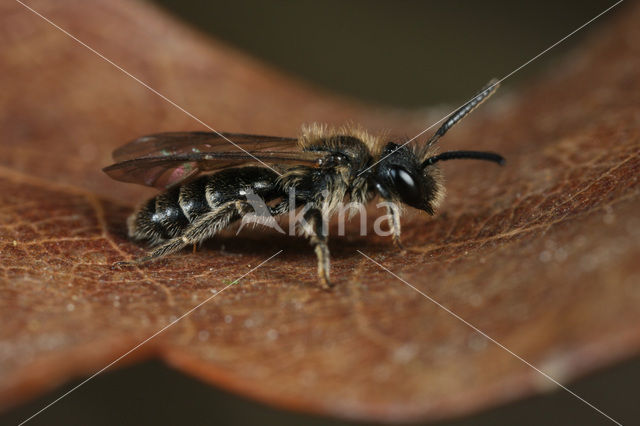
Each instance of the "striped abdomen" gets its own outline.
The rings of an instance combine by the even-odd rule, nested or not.
[[[281,192],[276,185],[278,175],[269,169],[258,167],[244,167],[233,169],[227,169],[211,175],[204,175],[192,181],[170,189],[149,200],[135,213],[128,219],[129,236],[136,240],[148,240],[152,243],[156,244],[181,235],[197,218],[226,204],[238,200],[246,200],[246,193],[250,191],[260,196],[267,202],[280,196]]]

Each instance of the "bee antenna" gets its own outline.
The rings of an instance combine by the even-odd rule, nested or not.
[[[449,116],[437,131],[429,139],[426,143],[426,149],[435,143],[451,128],[491,96],[496,91],[499,86],[499,80],[493,78],[488,84],[483,87],[479,93],[457,110]]]
[[[478,151],[449,151],[427,158],[421,165],[422,169],[439,161],[443,161],[455,159],[475,159],[495,162],[500,165],[505,164],[505,159],[500,155],[492,152]]]

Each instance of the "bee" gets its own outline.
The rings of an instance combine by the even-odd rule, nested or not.
[[[342,201],[348,199],[356,205],[363,205],[378,197],[386,201],[390,229],[394,242],[400,249],[400,209],[392,206],[403,204],[433,215],[444,196],[443,178],[437,162],[455,159],[477,159],[503,164],[505,159],[496,153],[479,151],[449,151],[437,153],[436,143],[451,128],[495,92],[499,83],[494,79],[473,98],[447,118],[439,129],[424,143],[409,144],[383,140],[360,129],[352,128],[332,129],[318,125],[306,126],[298,138],[277,137],[213,132],[175,132],[155,134],[139,138],[115,150],[112,155],[116,163],[103,169],[113,179],[160,188],[164,191],[142,204],[128,219],[128,235],[132,240],[149,242],[153,247],[147,255],[128,263],[137,264],[157,259],[212,237],[228,226],[255,211],[246,195],[251,193],[261,197],[274,217],[294,210],[298,205],[305,205],[304,224],[298,230],[308,238],[317,255],[319,283],[325,288],[331,287],[328,235],[323,219],[331,216]]]

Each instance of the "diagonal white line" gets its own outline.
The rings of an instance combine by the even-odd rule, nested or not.
[[[15,0],[20,4],[78,43],[86,48],[143,86],[164,100],[190,117],[222,138],[240,150],[244,152],[255,160],[279,175],[282,174],[234,142],[212,127],[207,124],[185,109],[158,91],[111,60],[64,29],[26,4],[19,0]]]
[[[615,3],[594,17],[559,40],[536,55],[497,81],[494,86],[501,83],[528,65],[578,32],[624,1],[625,0],[620,0]],[[454,109],[437,121],[407,141],[390,153],[384,156],[367,168],[359,173],[358,176],[364,173],[395,152],[409,143],[421,136],[447,118],[453,113],[466,104],[475,97],[475,95],[458,107]]]
[[[217,296],[266,263],[281,253],[284,250],[281,250],[276,253],[253,268],[234,281],[224,287],[219,291],[213,294],[197,305],[153,334],[101,369],[71,389],[41,409],[20,423],[19,426],[23,425],[67,396],[97,376],[127,356],[131,353],[175,324]]]
[[[560,387],[617,425],[621,426],[623,425],[595,406],[571,390],[560,383],[555,379],[529,362],[524,359],[490,336],[434,299],[405,280],[394,273],[390,270],[361,251],[357,250],[360,254],[399,280],[448,313],[475,331],[531,368],[556,385]]]

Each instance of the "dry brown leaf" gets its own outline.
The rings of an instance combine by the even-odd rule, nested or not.
[[[430,419],[459,414],[554,386],[546,379],[365,258],[355,250],[360,250],[562,383],[640,350],[640,221],[639,212],[640,130],[640,7],[634,5],[543,81],[510,102],[495,100],[448,137],[448,147],[493,149],[506,155],[509,165],[501,169],[485,165],[446,164],[449,197],[435,219],[413,214],[404,221],[403,236],[409,253],[401,256],[385,238],[337,237],[331,241],[335,290],[328,294],[316,286],[315,257],[305,241],[262,233],[217,239],[194,254],[185,252],[136,269],[111,270],[112,262],[139,255],[144,250],[124,238],[124,222],[133,205],[151,193],[141,188],[110,181],[99,169],[110,162],[110,151],[127,140],[145,133],[199,128],[194,121],[16,3],[1,6],[0,99],[0,251],[0,400],[4,408],[76,376],[95,372],[279,250],[284,252],[131,354],[124,362],[154,356],[210,382],[284,407],[366,419]],[[428,121],[424,115],[375,111],[304,87],[231,50],[201,37],[146,5],[104,1],[88,6],[80,2],[34,2],[30,5],[202,119],[222,130],[292,135],[303,122],[360,122],[367,126],[409,132]]]

